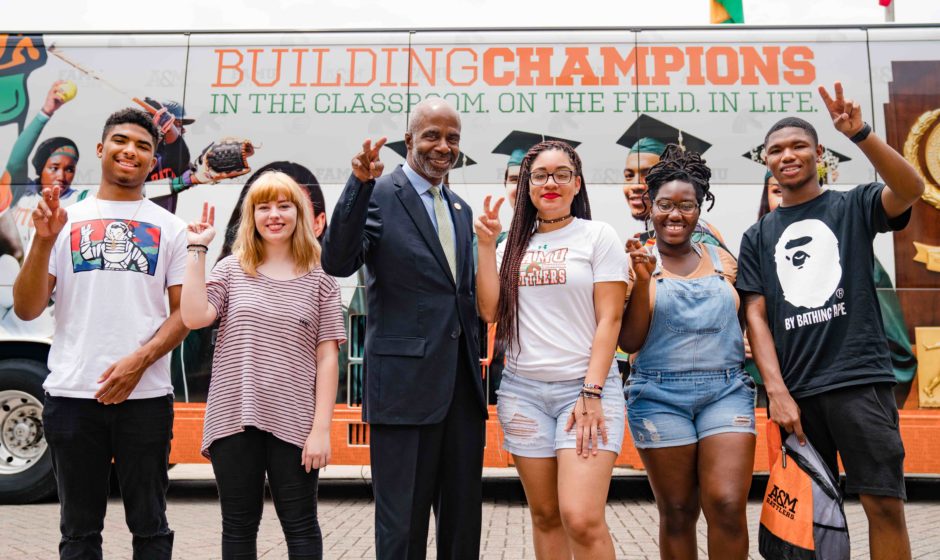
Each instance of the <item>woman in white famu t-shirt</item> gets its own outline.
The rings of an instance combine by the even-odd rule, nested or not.
[[[216,232],[212,226],[214,211],[204,208],[202,222],[188,225],[189,258],[181,298],[181,316],[187,327],[197,330],[219,321],[207,404],[202,451],[212,463],[219,491],[222,514],[222,558],[255,557],[257,531],[263,509],[264,483],[267,476],[291,555],[322,557],[322,538],[316,514],[318,470],[330,461],[330,427],[338,380],[338,347],[345,339],[339,284],[320,267],[320,247],[315,237],[312,206],[308,195],[288,174],[269,170],[258,177],[245,194],[233,254],[219,261],[205,281],[205,253]]]
[[[478,308],[484,320],[497,323],[497,344],[506,349],[506,365],[498,392],[497,411],[504,434],[503,446],[512,454],[523,483],[532,516],[536,557],[614,559],[614,549],[605,518],[605,504],[613,468],[624,434],[624,396],[614,356],[630,269],[618,236],[610,225],[592,220],[579,157],[570,144],[548,140],[531,148],[522,162],[511,228],[508,237],[497,247],[496,239],[501,230],[498,213],[502,198],[492,207],[487,196],[483,213],[474,224],[479,241]]]

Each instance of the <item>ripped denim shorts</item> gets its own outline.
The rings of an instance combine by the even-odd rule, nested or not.
[[[565,431],[566,424],[579,396],[584,379],[546,382],[523,377],[504,369],[497,396],[497,413],[504,435],[503,448],[514,455],[535,458],[555,457],[558,449],[576,449],[576,430]],[[615,365],[604,383],[602,399],[607,436],[607,443],[600,442],[597,448],[619,454],[625,430],[624,396],[619,372]]]
[[[661,373],[634,370],[625,389],[630,430],[635,446],[642,449],[681,446],[695,443],[706,437],[721,433],[745,433],[756,434],[754,413],[756,385],[747,372],[738,368],[721,371]]]

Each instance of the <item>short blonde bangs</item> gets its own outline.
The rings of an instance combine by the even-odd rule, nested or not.
[[[256,206],[263,203],[275,202],[282,196],[292,203],[297,210],[296,224],[291,241],[294,264],[298,273],[306,273],[319,265],[321,249],[314,233],[312,203],[302,187],[290,175],[277,171],[268,171],[259,176],[251,186],[243,201],[241,212],[241,219],[233,248],[233,252],[239,260],[242,267],[249,275],[255,275],[258,267],[264,260],[264,241],[255,226],[254,213]]]

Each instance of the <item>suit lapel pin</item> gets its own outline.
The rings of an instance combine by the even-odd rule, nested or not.
[[[461,204],[459,202],[455,202],[453,205],[456,210],[461,210],[462,208]]]

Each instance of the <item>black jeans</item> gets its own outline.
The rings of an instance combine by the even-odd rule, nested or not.
[[[60,503],[60,529],[62,536],[59,546],[60,559],[102,559],[102,531],[110,488],[110,473],[112,461],[116,470],[124,503],[126,523],[133,536],[133,560],[170,559],[172,555],[173,536],[166,519],[167,470],[173,423],[173,395],[147,399],[128,400],[116,405],[104,405],[92,399],[45,396],[43,426],[55,472]]]
[[[289,558],[293,560],[322,559],[322,538],[317,516],[317,496],[318,470],[313,469],[307,474],[301,462],[301,449],[277,438],[271,433],[249,427],[243,432],[214,441],[209,447],[210,457],[218,487],[222,513],[222,559],[227,560],[253,560],[257,558],[256,538],[263,511],[265,472],[268,479],[276,511],[285,536]]]

